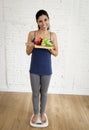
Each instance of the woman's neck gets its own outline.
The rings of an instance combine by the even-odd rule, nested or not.
[[[38,33],[42,34],[46,34],[49,33],[49,30],[40,30],[39,28]]]
[[[37,37],[41,37],[42,39],[46,37],[50,38],[50,31],[48,30],[38,30],[36,34]]]

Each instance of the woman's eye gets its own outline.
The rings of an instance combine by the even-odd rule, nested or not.
[[[47,21],[47,19],[44,19],[44,21]]]
[[[44,21],[40,20],[37,22],[41,23]],[[44,19],[45,23],[47,20],[48,19]]]
[[[40,19],[39,23],[43,22],[41,21]]]

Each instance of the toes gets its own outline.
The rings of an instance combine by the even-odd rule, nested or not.
[[[37,121],[37,119],[38,115],[34,115],[32,119],[32,123],[36,123]]]
[[[44,114],[42,114],[41,116],[41,120],[44,124],[46,122],[46,118]]]

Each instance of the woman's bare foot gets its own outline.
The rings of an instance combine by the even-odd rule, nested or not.
[[[39,115],[35,114],[32,119],[32,123],[36,123],[37,121],[38,116]]]
[[[42,114],[40,115],[42,123],[45,123],[46,122],[46,118],[44,114]]]

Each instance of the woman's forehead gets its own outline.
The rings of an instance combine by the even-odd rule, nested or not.
[[[49,18],[45,15],[41,15],[41,17],[40,15],[38,19],[42,19]]]

